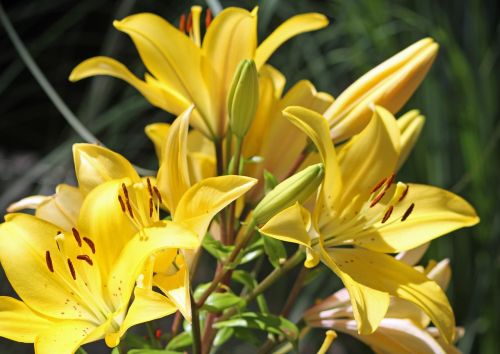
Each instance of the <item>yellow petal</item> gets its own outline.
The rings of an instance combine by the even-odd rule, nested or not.
[[[349,275],[356,282],[376,290],[385,292],[413,303],[422,309],[439,329],[448,342],[452,342],[455,324],[453,312],[445,294],[438,284],[411,267],[387,255],[356,248],[351,249],[343,248],[338,248],[328,251],[332,261],[342,267],[342,271]]]
[[[331,209],[338,199],[337,193],[341,190],[342,180],[339,171],[336,153],[330,138],[328,126],[327,122],[323,116],[311,110],[297,106],[293,106],[285,109],[283,113],[287,118],[307,135],[314,143],[320,154],[325,166],[325,178],[323,184],[325,203]]]
[[[396,113],[407,101],[419,85],[425,76],[437,54],[438,46],[431,38],[426,38],[415,43],[368,72],[354,83],[342,93],[325,113],[332,131],[332,137],[336,143],[345,140],[361,131],[369,121],[371,114],[370,104],[377,104],[385,107],[392,113]]]
[[[401,138],[401,149],[399,158],[396,170],[399,170],[408,157],[410,153],[417,141],[421,131],[425,122],[424,116],[420,115],[419,110],[412,110],[400,117],[397,121],[398,126],[400,130]]]
[[[79,186],[84,193],[89,192],[98,185],[113,179],[124,178],[128,177],[134,182],[138,182],[140,179],[137,173],[131,164],[123,156],[103,147],[91,144],[75,144],[73,147],[73,155],[76,175],[78,180]]]
[[[26,343],[33,343],[37,335],[45,330],[52,325],[52,321],[34,312],[22,302],[11,297],[1,296],[0,299],[0,336],[14,341]]]
[[[44,220],[48,221],[64,230],[71,230],[72,227],[76,226],[78,217],[83,200],[84,197],[80,189],[69,185],[61,184],[56,187],[56,193],[38,206],[35,215]]]
[[[320,252],[322,261],[334,272],[339,276],[349,293],[354,316],[356,320],[358,333],[362,335],[366,335],[374,332],[378,327],[381,321],[385,316],[389,306],[389,294],[384,290],[378,290],[363,283],[354,278],[352,273],[346,268],[344,264],[338,262],[336,255],[337,249],[327,252],[320,246]],[[370,269],[365,267],[364,271],[366,272]]]
[[[128,310],[124,320],[117,334],[121,337],[132,326],[164,317],[174,313],[177,309],[173,302],[166,297],[160,294],[147,289],[136,287],[134,290],[134,299]]]
[[[196,234],[177,223],[166,221],[159,221],[155,225],[143,229],[134,236],[124,247],[119,257],[115,263],[108,279],[108,290],[116,309],[120,307],[120,305],[127,304],[136,280],[139,275],[142,271],[145,263],[149,257],[160,251],[167,249],[195,249],[200,245]]]
[[[153,105],[170,112],[176,113],[181,111],[190,104],[184,97],[180,97],[168,87],[164,87],[155,84],[148,80],[144,81],[139,79],[132,73],[121,63],[111,58],[101,56],[97,56],[86,60],[79,64],[72,72],[69,78],[72,82],[98,75],[105,75],[114,77],[125,81],[136,89]]]
[[[11,285],[22,300],[31,308],[46,316],[62,319],[70,319],[81,318],[93,321],[95,317],[84,304],[79,288],[70,275],[66,258],[61,257],[54,238],[60,231],[58,227],[33,216],[25,214],[8,214],[6,218],[6,222],[0,225],[0,257],[3,268]],[[78,247],[71,234],[71,239],[67,239],[68,252]],[[49,269],[47,258],[47,252],[49,252],[53,271]]]
[[[39,334],[35,341],[35,354],[51,354],[55,353],[62,354],[73,354],[86,339],[97,328],[94,324],[89,322],[76,320],[66,320],[55,323],[45,331]]]
[[[191,312],[190,289],[189,274],[188,267],[186,266],[182,256],[180,256],[176,261],[176,267],[181,268],[175,273],[170,275],[163,273],[157,273],[154,277],[154,285],[158,287],[175,305],[177,309],[179,309],[187,321],[191,322]]]
[[[26,209],[35,209],[41,204],[52,197],[48,196],[40,195],[34,195],[22,199],[9,205],[7,208],[7,213],[11,213],[19,211]]]
[[[163,147],[162,158],[157,178],[158,187],[167,206],[171,213],[174,214],[180,199],[186,191],[191,185],[189,177],[189,173],[187,157],[187,137],[188,133],[190,116],[194,107],[192,105],[178,117],[170,127],[166,141]]]
[[[324,15],[317,13],[308,13],[294,16],[288,19],[284,22],[267,37],[258,47],[255,56],[255,61],[258,69],[262,66],[276,50],[279,47],[285,42],[291,38],[303,33],[317,30],[326,27],[328,24],[328,19]]]
[[[361,194],[361,199],[366,200],[371,192],[373,186],[382,179],[391,175],[395,170],[400,151],[399,138],[399,131],[395,119],[390,112],[381,107],[377,106],[373,112],[373,116],[369,124],[362,132],[351,139],[351,141],[342,148],[339,154],[340,168],[342,172],[342,177],[344,181],[344,188],[342,192],[342,206],[351,203],[353,199],[356,195]]]
[[[86,198],[82,206],[78,222],[78,228],[81,233],[92,239],[95,246],[95,254],[104,279],[106,278],[119,255],[125,245],[135,234],[138,231],[130,220],[128,215],[122,211],[118,196],[122,188],[122,184],[130,185],[130,180],[126,179],[112,180],[98,186],[91,191]]]
[[[311,239],[308,232],[311,218],[310,213],[305,208],[301,207],[299,203],[295,203],[295,204],[274,215],[266,224],[259,229],[260,232],[265,235],[282,241],[296,243],[308,247],[311,245]]]
[[[448,191],[435,187],[423,185],[409,184],[408,192],[402,202],[396,204],[388,221],[377,228],[373,227],[363,231],[354,238],[354,243],[375,251],[389,253],[398,252],[412,249],[459,228],[475,225],[480,221],[472,206],[462,198]],[[414,203],[413,210],[403,222],[402,219],[412,203]]]
[[[201,153],[188,153],[188,162],[190,181],[196,183],[204,179],[216,176],[216,160],[214,156],[209,155]]]
[[[159,161],[163,160],[162,159],[162,155],[164,147],[167,137],[170,126],[170,124],[164,123],[154,123],[146,126],[145,128],[145,132],[154,145],[156,154]]]
[[[214,105],[219,108],[219,112],[215,112],[216,121],[212,122],[214,129],[218,136],[222,136],[225,130],[227,122],[226,123],[227,107],[226,100],[233,76],[239,63],[244,59],[252,59],[254,55],[257,44],[257,27],[256,29],[257,15],[253,12],[251,13],[243,9],[231,7],[224,10],[214,18],[207,31],[202,44],[202,50],[204,54],[203,61],[203,66],[206,83],[210,83]]]
[[[181,223],[196,233],[200,238],[203,238],[212,219],[219,211],[244,194],[258,182],[253,178],[242,176],[230,176],[220,176],[206,179],[196,184],[186,191],[179,203],[176,211],[173,217],[173,221]]]

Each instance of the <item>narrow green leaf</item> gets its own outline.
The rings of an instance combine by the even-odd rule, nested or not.
[[[265,251],[268,257],[270,262],[275,268],[279,268],[286,259],[287,255],[286,250],[282,242],[282,241],[269,237],[262,237]]]
[[[202,308],[208,311],[213,312],[220,312],[228,308],[235,306],[244,307],[245,303],[244,299],[232,293],[227,292],[225,293],[212,293],[208,298]]]
[[[218,260],[223,262],[227,259],[234,247],[232,246],[227,246],[223,245],[220,241],[216,240],[208,233],[203,239],[202,247],[209,253]]]
[[[227,328],[223,328],[217,332],[216,336],[214,339],[214,346],[218,347],[222,345],[230,339],[233,335],[235,331],[233,328],[229,327]]]
[[[192,337],[191,333],[186,332],[182,332],[170,340],[166,347],[167,350],[171,350],[182,349],[191,346],[192,342]]]
[[[273,174],[266,170],[265,169],[263,174],[264,180],[264,189],[266,195],[268,193],[276,187],[279,183],[275,176]]]

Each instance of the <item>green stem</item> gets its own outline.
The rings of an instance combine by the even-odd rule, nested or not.
[[[302,267],[296,279],[283,308],[281,312],[281,316],[286,317],[287,317],[295,302],[303,286],[306,274],[307,274],[307,268],[303,267]]]
[[[244,247],[253,235],[256,224],[255,220],[253,218],[248,226],[245,234],[239,243],[235,247],[227,260],[223,265],[219,272],[216,273],[213,280],[209,287],[205,291],[197,302],[198,307],[204,306],[203,305],[212,292],[216,290],[219,284],[226,276],[231,270],[226,267],[232,264],[236,259],[239,253]]]
[[[193,354],[201,354],[201,335],[200,322],[198,308],[194,299],[192,292],[191,292],[190,296],[192,313],[192,325],[193,341],[192,346],[193,350]]]
[[[231,245],[234,243],[234,238],[235,228],[234,226],[236,214],[236,200],[230,204],[228,212],[229,216],[227,227],[227,243]],[[230,175],[239,174],[239,168],[241,156],[242,144],[242,139],[238,137],[236,141],[236,145],[235,158],[230,172],[229,173]]]

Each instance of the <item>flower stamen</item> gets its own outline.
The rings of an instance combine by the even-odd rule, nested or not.
[[[96,252],[96,250],[94,242],[90,239],[86,237],[83,237],[83,241],[88,245],[94,255]]]
[[[54,270],[53,265],[50,253],[51,252],[47,250],[45,256],[47,266],[51,273],[52,272],[53,274]]]
[[[82,241],[79,233],[77,229],[73,227],[72,230],[73,235],[79,247],[82,247]]]
[[[391,207],[390,205],[385,213],[383,218],[381,222],[383,224],[388,220],[391,215],[393,210],[393,206],[391,204]]]
[[[70,259],[68,257],[67,262],[68,266],[73,279],[76,280],[76,272],[72,263]]]
[[[413,210],[415,206],[415,205],[416,204],[412,203],[407,210],[406,210],[401,219],[401,221],[404,221],[409,217]]]
[[[89,264],[91,267],[93,264],[93,262],[91,258],[87,255],[79,255],[76,257],[78,260],[82,260]]]

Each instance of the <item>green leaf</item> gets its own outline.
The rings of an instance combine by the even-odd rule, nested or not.
[[[298,339],[299,332],[297,327],[290,321],[282,317],[275,316],[270,314],[260,313],[248,312],[233,316],[230,320],[215,323],[214,328],[239,327],[257,329],[269,333],[280,335],[284,335],[287,340],[294,341]]]
[[[115,347],[111,352],[111,354],[120,354],[118,347]]]
[[[223,245],[220,241],[216,240],[208,233],[203,239],[202,246],[204,249],[218,260],[224,262],[228,257],[232,250],[233,250],[234,246],[227,246]]]
[[[196,301],[198,301],[205,291],[210,287],[211,283],[212,282],[206,282],[208,283],[203,283],[198,285],[195,290],[193,295]]]
[[[129,351],[128,350],[128,354],[183,354],[183,352],[167,350],[153,349],[133,349]]]
[[[234,328],[235,332],[235,337],[252,345],[258,347],[263,343],[262,339],[257,336],[255,332],[250,329],[244,327],[240,327],[238,328]]]
[[[262,237],[265,251],[268,256],[270,262],[275,268],[279,268],[283,263],[286,260],[287,256],[286,250],[282,242],[282,241],[269,237]]]
[[[208,311],[213,312],[220,312],[228,308],[235,306],[241,307],[245,306],[245,301],[241,297],[229,292],[224,293],[212,293],[207,299],[205,303],[202,308]]]
[[[273,174],[266,170],[265,169],[263,173],[264,179],[264,189],[266,195],[268,193],[276,187],[279,183],[275,176]]]
[[[233,280],[245,286],[249,290],[253,290],[257,286],[257,282],[251,274],[245,271],[241,270],[235,270],[232,276],[232,280]],[[265,298],[261,293],[256,299],[259,309],[263,313],[268,313],[269,311],[267,303]]]
[[[218,331],[215,338],[214,339],[214,346],[218,347],[222,345],[232,337],[235,331],[233,328],[227,327],[229,328],[224,328]]]
[[[85,351],[81,346],[76,352],[75,354],[88,354],[87,351]]]
[[[186,332],[182,332],[170,340],[165,349],[172,350],[185,348],[191,346],[192,342],[192,337],[191,333]]]

